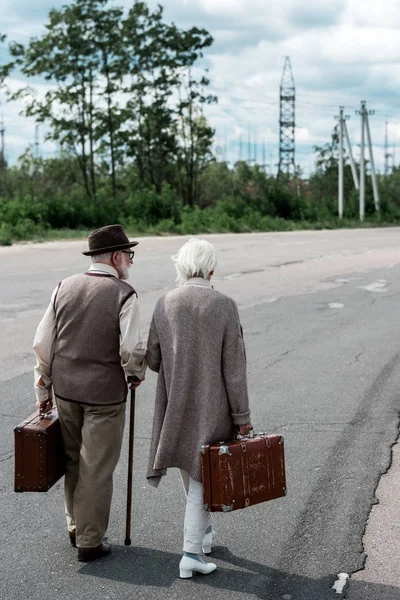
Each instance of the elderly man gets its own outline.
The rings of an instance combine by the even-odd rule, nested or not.
[[[92,263],[87,272],[70,277],[60,282],[54,291],[48,308],[37,330],[33,346],[36,357],[35,376],[35,389],[39,411],[46,412],[52,408],[52,391],[54,391],[67,461],[65,480],[65,504],[67,523],[71,544],[78,547],[78,560],[85,562],[110,554],[111,546],[104,541],[109,519],[113,485],[113,473],[119,459],[124,429],[127,391],[127,375],[135,388],[145,378],[145,350],[141,340],[137,294],[127,282],[134,255],[132,248],[139,242],[129,240],[121,225],[110,225],[94,231],[89,237],[89,250],[83,253],[91,258]]]
[[[173,258],[181,286],[162,297],[156,304],[149,334],[146,358],[149,368],[159,373],[158,378],[148,476],[149,482],[156,487],[169,467],[179,467],[187,496],[184,530],[184,555],[180,563],[180,578],[190,578],[196,571],[207,575],[216,569],[216,564],[202,561],[199,553],[210,554],[213,533],[209,513],[204,510],[200,450],[203,444],[232,439],[236,428],[245,435],[251,428],[247,386],[245,350],[238,310],[234,300],[213,289],[210,281],[217,263],[215,250],[208,241],[193,238],[187,242]]]

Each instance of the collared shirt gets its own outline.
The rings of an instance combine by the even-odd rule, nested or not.
[[[213,287],[210,281],[211,280],[205,279],[202,277],[190,277],[184,284],[185,286],[192,285],[196,285],[206,287],[213,289]]]
[[[37,329],[34,341],[33,348],[36,358],[36,363],[34,369],[35,390],[37,402],[42,402],[52,397],[51,389],[52,387],[51,366],[54,354],[54,349],[56,338],[56,316],[54,308],[54,300],[58,289],[58,285],[53,292],[49,305]],[[140,335],[140,316],[137,295],[133,294],[124,304],[119,315],[120,333],[120,350],[121,364],[127,375],[135,375],[140,379],[144,378],[146,367],[145,354],[146,350]],[[112,275],[118,278],[118,273],[112,266],[102,263],[93,263],[87,272]]]

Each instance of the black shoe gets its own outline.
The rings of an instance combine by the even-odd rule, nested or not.
[[[81,562],[89,562],[96,559],[101,558],[111,553],[111,545],[104,542],[97,547],[91,548],[78,548],[78,560]]]
[[[69,534],[69,538],[70,542],[73,547],[76,547],[76,533],[74,530],[73,532],[69,531],[68,534]]]

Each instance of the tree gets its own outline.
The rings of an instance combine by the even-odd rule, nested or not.
[[[135,2],[123,23],[123,44],[125,55],[126,82],[124,89],[127,101],[124,113],[124,129],[123,134],[128,156],[134,159],[137,165],[141,183],[155,187],[160,192],[173,156],[174,142],[171,130],[173,107],[171,99],[175,82],[174,61],[170,48],[169,27],[163,21],[163,9],[159,6],[156,11],[151,12],[145,2]]]
[[[188,32],[176,30],[176,40],[180,65],[180,77],[178,81],[179,99],[175,129],[179,145],[177,157],[181,191],[185,203],[192,207],[198,200],[198,183],[199,177],[207,164],[212,160],[212,146],[214,130],[210,128],[204,116],[203,109],[205,105],[217,102],[217,98],[212,95],[205,95],[205,88],[209,85],[209,81],[204,75],[197,81],[193,74],[193,66],[198,59],[203,57],[203,51],[212,45],[214,39],[206,30],[193,27]]]
[[[6,65],[0,65],[0,91],[4,84],[5,80],[9,73],[10,68]],[[6,39],[6,35],[0,33],[0,44],[4,43]]]
[[[129,12],[123,28],[127,63],[128,81],[124,91],[129,97],[126,109],[126,121],[131,125],[126,131],[127,154],[136,159],[141,182],[154,186],[160,192],[164,182],[179,188],[182,196],[188,204],[192,205],[196,195],[195,190],[198,176],[196,166],[200,168],[200,155],[205,157],[210,155],[212,132],[202,115],[202,103],[214,101],[214,97],[206,97],[200,88],[204,88],[209,83],[204,77],[198,83],[192,76],[191,69],[196,61],[202,57],[203,50],[212,44],[212,38],[206,31],[195,28],[186,31],[163,22],[163,10],[161,6],[152,14],[145,2],[136,2]],[[174,106],[174,97],[179,94],[179,103]]]
[[[116,157],[114,133],[118,126],[114,117],[113,99],[119,90],[118,83],[123,76],[118,59],[119,53],[121,9],[106,8],[107,0],[75,0],[70,5],[50,11],[47,32],[39,38],[31,40],[26,48],[20,44],[11,44],[10,50],[14,60],[14,66],[19,66],[26,77],[41,75],[53,85],[42,99],[35,95],[28,86],[20,90],[11,98],[24,97],[27,102],[25,114],[36,118],[38,122],[48,122],[51,128],[47,138],[57,142],[67,152],[75,156],[80,168],[84,187],[89,197],[96,197],[97,188],[96,177],[96,154],[105,154],[106,146],[110,153],[112,189],[116,193]]]
[[[1,175],[0,186],[0,196],[6,184],[5,180],[6,178],[6,173],[7,163],[6,159],[4,155],[3,149],[0,145],[0,171]],[[9,73],[10,68],[6,65],[0,65],[0,92],[5,85],[5,81]],[[0,33],[0,45],[6,40],[6,36]],[[0,123],[0,128],[2,125]],[[0,138],[0,142],[2,141]]]
[[[161,192],[165,183],[179,190],[187,204],[191,206],[197,201],[199,175],[211,157],[212,130],[203,116],[203,105],[215,101],[214,96],[207,96],[204,91],[209,82],[205,77],[193,78],[193,66],[213,40],[206,30],[195,28],[183,30],[164,22],[162,6],[152,12],[145,2],[136,1],[125,17],[122,9],[111,5],[111,0],[72,0],[71,4],[50,11],[45,35],[30,40],[27,46],[11,43],[12,67],[18,67],[26,77],[44,76],[51,87],[42,99],[27,85],[10,97],[15,99],[23,97],[26,102],[25,114],[50,125],[49,139],[58,143],[65,153],[75,157],[81,173],[81,181],[89,199],[97,198],[99,185],[108,176],[113,198],[119,193],[118,172],[129,160],[139,176],[141,184]]]

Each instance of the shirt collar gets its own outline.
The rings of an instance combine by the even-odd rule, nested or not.
[[[213,287],[210,281],[201,277],[191,277],[185,282],[184,286],[191,285],[196,285],[206,287],[213,289]]]
[[[115,268],[107,264],[103,263],[92,263],[87,272],[105,273],[113,275],[115,277],[119,278],[118,273],[115,269]]]

